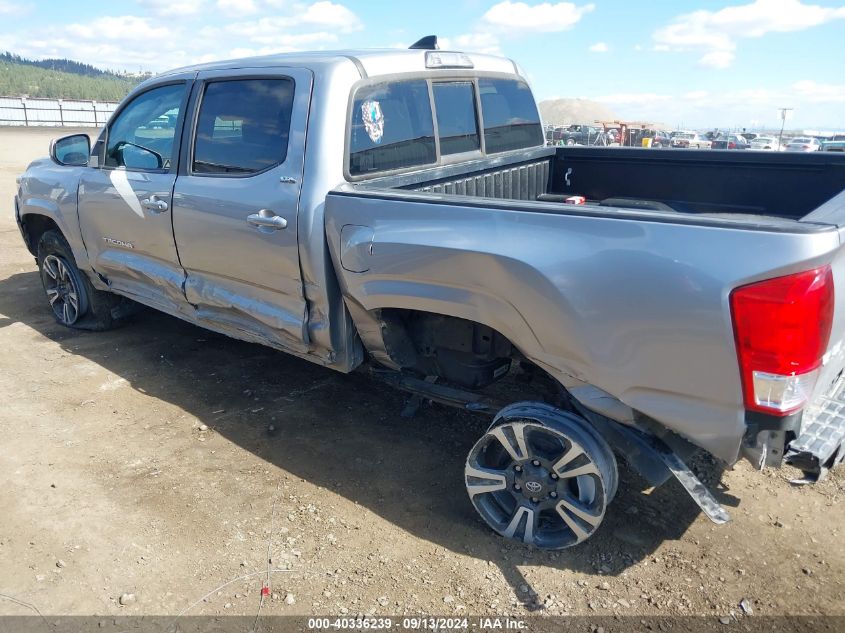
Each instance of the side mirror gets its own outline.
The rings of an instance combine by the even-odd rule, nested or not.
[[[161,154],[149,148],[127,141],[119,142],[116,149],[119,154],[119,164],[130,169],[161,169],[164,164],[164,160]]]
[[[75,134],[60,138],[51,142],[50,149],[50,156],[53,161],[60,165],[73,166],[87,166],[90,153],[90,139],[87,134]]]

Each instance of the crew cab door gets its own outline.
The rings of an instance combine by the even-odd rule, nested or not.
[[[172,191],[177,175],[177,159],[182,122],[193,74],[170,78],[135,96],[119,109],[98,141],[94,151],[96,164],[83,170],[78,192],[79,219],[84,243],[94,270],[106,279],[113,289],[138,298],[144,303],[173,311],[185,306],[182,288],[184,273],[179,264],[171,224]]]
[[[173,226],[181,262],[186,272],[185,297],[196,309],[194,316],[206,327],[240,338],[300,352],[307,352],[306,309],[299,264],[297,233],[297,214],[302,180],[306,130],[312,82],[311,72],[305,69],[258,69],[199,72],[192,102],[193,125],[184,132],[185,151],[174,193]]]

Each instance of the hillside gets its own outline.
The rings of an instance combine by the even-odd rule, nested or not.
[[[545,100],[538,103],[544,124],[557,125],[567,125],[575,123],[589,124],[597,120],[614,120],[619,117],[601,103],[579,98],[561,98],[559,99]]]
[[[123,77],[100,71],[91,67],[66,60],[44,60],[48,64],[52,62],[57,68],[79,69],[79,73],[43,68],[28,60],[18,60],[9,54],[0,56],[0,96],[21,96],[51,98],[80,99],[106,101],[119,101],[138,83],[138,79]]]

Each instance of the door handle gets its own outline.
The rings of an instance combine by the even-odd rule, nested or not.
[[[145,208],[150,210],[154,212],[161,213],[167,211],[169,207],[168,203],[166,201],[159,199],[154,195],[149,196],[151,197],[141,200],[141,205]]]
[[[265,229],[261,232],[266,232],[284,229],[287,227],[287,220],[271,211],[266,209],[262,209],[258,213],[249,215],[246,220],[248,224],[256,227],[260,230]]]

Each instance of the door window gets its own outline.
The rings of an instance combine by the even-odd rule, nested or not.
[[[123,109],[109,127],[104,165],[108,167],[123,167],[134,170],[157,171],[168,170],[175,158],[177,122],[187,86],[183,82],[154,88],[139,95]]]
[[[216,174],[245,175],[260,172],[283,163],[286,158],[294,94],[294,81],[288,78],[213,81],[207,84],[200,108],[195,137],[192,171],[196,174]]]

